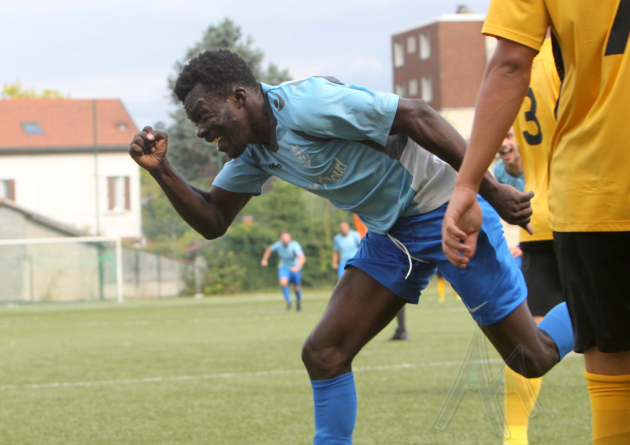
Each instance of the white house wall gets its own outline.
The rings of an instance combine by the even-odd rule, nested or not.
[[[466,140],[469,140],[471,135],[474,118],[474,108],[453,108],[449,109],[442,109],[440,113]]]
[[[15,179],[15,201],[17,205],[50,218],[91,233],[97,233],[97,217],[94,172],[94,155],[90,153],[55,153],[51,154],[8,154],[0,156],[0,179]],[[98,172],[98,217],[99,233],[103,235],[136,238],[141,238],[141,210],[140,169],[125,152],[100,152],[97,158]],[[108,211],[108,185],[107,178],[111,176],[128,176],[130,180],[130,210]]]

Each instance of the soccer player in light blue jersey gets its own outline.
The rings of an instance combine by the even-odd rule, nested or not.
[[[349,224],[343,220],[339,225],[340,234],[335,235],[333,241],[334,247],[333,245],[332,267],[338,271],[338,279],[340,279],[345,269],[347,262],[355,255],[359,248],[361,241],[361,236],[357,231],[351,230]]]
[[[280,234],[280,240],[268,247],[264,253],[260,264],[265,267],[268,265],[268,260],[271,254],[275,252],[279,255],[280,259],[278,267],[278,274],[279,282],[284,297],[287,304],[287,310],[291,310],[291,300],[289,288],[289,284],[293,284],[296,297],[296,310],[301,311],[301,299],[302,295],[301,288],[301,270],[306,260],[303,250],[298,242],[292,239],[289,233],[285,231]]]
[[[499,214],[508,222],[526,226],[530,220],[532,195],[498,183],[488,172],[481,186],[479,201],[484,210],[483,226],[478,237],[477,253],[465,270],[451,264],[442,251],[441,225],[466,148],[465,140],[437,113],[422,100],[402,99],[392,94],[377,93],[358,86],[348,86],[331,77],[312,77],[275,86],[258,83],[247,64],[234,53],[223,50],[205,52],[185,65],[173,89],[197,129],[199,136],[232,158],[216,178],[209,192],[186,183],[173,169],[166,158],[168,134],[147,127],[133,139],[129,154],[156,179],[177,211],[196,230],[209,240],[222,236],[248,201],[262,192],[262,184],[273,175],[329,200],[337,207],[357,214],[369,229],[356,255],[349,260],[322,318],[303,345],[302,358],[311,380],[315,410],[315,445],[351,445],[358,404],[351,363],[360,350],[391,321],[406,303],[416,304],[431,275],[439,268],[461,297],[476,322],[511,368],[528,377],[537,377],[545,373],[573,348],[573,334],[566,306],[553,309],[537,327],[526,304],[527,290],[521,273],[515,265],[504,239]]]

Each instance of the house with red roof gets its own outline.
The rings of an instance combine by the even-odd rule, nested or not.
[[[140,169],[128,156],[128,146],[138,129],[119,99],[12,99],[0,101],[0,199],[9,199],[24,208],[87,233],[121,237],[132,240],[141,240],[141,208]]]

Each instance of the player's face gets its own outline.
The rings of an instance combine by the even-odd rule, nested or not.
[[[344,222],[341,222],[339,226],[340,231],[343,236],[347,236],[349,232],[350,228],[348,223]]]
[[[251,130],[247,124],[248,120],[240,97],[233,94],[226,96],[215,93],[207,93],[201,85],[197,85],[185,98],[184,105],[188,118],[197,126],[197,137],[204,139],[220,151],[227,154],[231,159],[238,158],[246,149]]]
[[[518,158],[519,151],[515,136],[514,130],[512,127],[504,139],[501,147],[499,151],[499,154],[501,158],[505,163],[510,164],[516,162]]]
[[[291,236],[287,233],[282,233],[280,236],[280,240],[285,246],[288,245],[291,240]]]

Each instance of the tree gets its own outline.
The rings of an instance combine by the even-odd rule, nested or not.
[[[176,170],[187,180],[202,186],[208,186],[211,180],[219,171],[224,160],[222,154],[216,150],[211,149],[206,142],[196,137],[196,128],[187,118],[182,106],[178,106],[177,110],[170,114],[174,122],[168,129],[169,137],[169,158]],[[200,42],[189,48],[183,60],[176,62],[175,67],[175,74],[169,77],[169,85],[172,89],[179,73],[187,61],[205,51],[210,50],[227,49],[240,55],[250,66],[256,78],[262,82],[275,85],[290,79],[288,69],[281,70],[275,64],[271,63],[265,69],[263,65],[264,53],[260,48],[253,48],[253,40],[251,36],[244,37],[240,27],[227,17],[221,24],[211,25],[205,33]],[[174,103],[180,105],[177,99],[173,94],[172,99]]]
[[[13,84],[4,84],[1,95],[2,99],[57,99],[68,98],[70,94],[65,95],[58,91],[53,89],[46,89],[38,94],[34,88],[28,89],[24,89],[20,81],[16,80]]]

